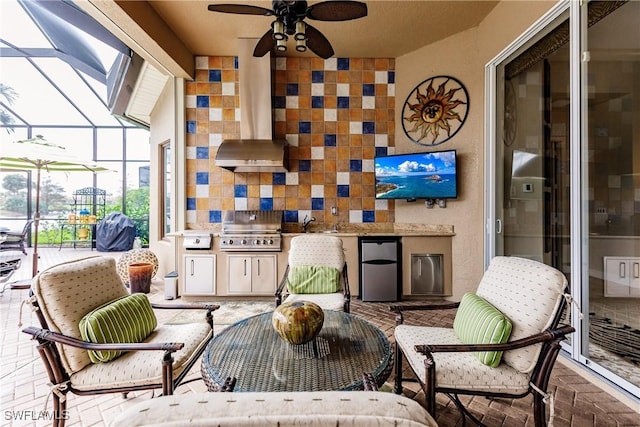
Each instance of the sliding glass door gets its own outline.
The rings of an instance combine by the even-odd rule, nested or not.
[[[495,95],[495,104],[489,107],[493,115],[487,136],[491,147],[487,185],[495,191],[489,191],[487,259],[495,255],[519,256],[537,260],[560,269],[569,279],[577,306],[573,306],[574,320],[567,314],[566,322],[574,322],[577,331],[566,348],[574,358],[635,395],[640,396],[640,217],[640,28],[637,24],[640,2],[592,1],[586,4],[559,4],[529,33],[487,67],[488,87]],[[584,316],[581,321],[577,315],[579,310]]]

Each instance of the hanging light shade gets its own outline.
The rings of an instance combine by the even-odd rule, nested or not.
[[[285,52],[287,48],[286,44],[287,42],[286,36],[284,39],[282,39],[276,40],[276,50],[280,52]]]
[[[273,37],[276,41],[285,40],[286,42],[287,35],[286,37],[285,31],[284,24],[281,20],[277,20],[272,23],[273,33]]]
[[[298,41],[302,40],[306,40],[307,36],[306,35],[306,24],[302,21],[297,21],[295,25],[295,32],[294,39]]]

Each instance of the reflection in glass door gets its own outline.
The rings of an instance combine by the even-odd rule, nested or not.
[[[640,2],[629,2],[610,12],[587,30],[587,42],[588,62],[584,62],[586,80],[583,84],[583,97],[586,101],[586,127],[582,140],[587,154],[583,157],[583,192],[588,200],[583,204],[582,217],[586,235],[584,252],[589,254],[587,278],[582,282],[583,301],[588,301],[588,323],[583,326],[588,332],[588,339],[582,340],[581,353],[591,363],[596,363],[601,370],[611,372],[636,387],[640,387],[640,29],[638,22]]]

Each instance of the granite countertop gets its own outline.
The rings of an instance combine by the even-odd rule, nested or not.
[[[369,236],[433,236],[437,237],[444,236],[454,236],[455,234],[453,225],[407,224],[339,224],[335,225],[331,224],[318,224],[312,223],[308,229],[308,233],[322,233],[331,234],[348,237]],[[170,234],[177,237],[210,234],[217,236],[221,233],[220,224],[211,224],[211,227],[178,231]],[[303,234],[301,224],[293,224],[285,223],[282,232],[284,236]]]

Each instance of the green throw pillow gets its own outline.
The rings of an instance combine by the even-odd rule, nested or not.
[[[340,271],[333,267],[314,265],[309,266],[297,266],[290,269],[288,276],[288,286],[289,292],[296,294],[315,294],[332,293],[337,292],[340,288]]]
[[[137,343],[142,341],[150,335],[157,325],[157,320],[147,296],[141,293],[137,293],[119,298],[96,309],[84,316],[80,322],[80,332],[83,340],[94,343]],[[120,356],[123,351],[89,351],[90,360],[94,363],[101,363],[110,361]]]
[[[461,341],[466,344],[490,344],[505,343],[509,338],[512,329],[512,325],[511,321],[492,305],[482,298],[472,293],[466,293],[462,298],[454,320],[453,328],[456,334]],[[474,356],[479,359],[481,363],[491,367],[498,367],[502,354],[501,350],[494,352],[473,352]]]

